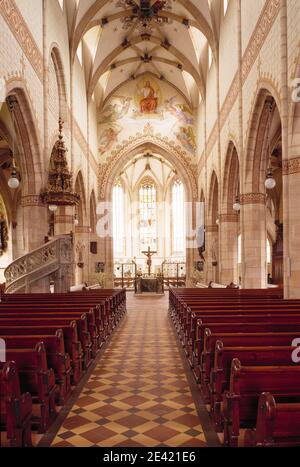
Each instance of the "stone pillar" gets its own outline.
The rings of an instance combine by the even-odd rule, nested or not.
[[[89,262],[90,238],[89,226],[79,226],[75,228],[75,258],[76,284],[85,282],[89,284]]]
[[[238,270],[238,240],[239,218],[238,214],[230,213],[225,214],[221,214],[219,218],[220,220],[220,229],[222,233],[222,241],[220,245],[220,282],[227,285],[233,282],[237,284],[239,283]]]
[[[55,275],[54,286],[56,293],[64,293],[70,290],[70,286],[74,284],[74,249],[73,240],[69,237],[60,240],[60,249],[59,253],[60,265],[59,269]]]
[[[197,224],[197,217],[196,212],[197,204],[194,199],[191,201],[187,201],[186,204],[186,285],[190,287],[191,281],[191,277],[193,276],[194,270],[195,259],[198,255],[198,251],[196,247],[196,238],[198,225]]]
[[[55,211],[54,222],[54,235],[57,236],[69,234],[75,230],[74,221],[74,206],[61,206]],[[65,282],[67,281],[70,285],[74,285],[75,281],[75,262],[74,260],[75,254],[73,250],[72,254],[72,264],[69,265],[69,267],[65,266],[61,272],[61,276]],[[57,283],[60,281],[56,280],[57,285],[56,288],[61,286]],[[66,289],[66,285],[62,285],[64,291]],[[74,244],[73,247],[74,251]]]
[[[210,281],[219,282],[219,245],[218,247],[219,239],[219,229],[217,224],[213,225],[207,225],[205,231],[206,235],[205,236],[205,244],[206,252],[205,259],[206,257],[205,270],[205,280],[208,284]]]
[[[24,254],[29,252],[43,245],[45,237],[48,231],[47,212],[47,206],[44,205],[38,195],[27,195],[22,197],[21,202],[23,209],[23,225],[24,245],[25,249]]]
[[[241,227],[242,243],[242,288],[267,288],[267,268],[266,245],[266,217],[265,194],[261,193],[248,193],[241,196],[241,208],[243,212],[243,223]]]
[[[300,157],[283,161],[284,196],[284,252],[288,254],[285,256],[284,273],[284,290],[285,298],[300,298],[300,212],[299,208],[300,190]]]
[[[57,211],[55,211],[55,219],[54,232],[55,236],[63,235],[68,234],[72,231],[74,231],[74,207],[70,206],[60,206],[62,207],[58,207]]]

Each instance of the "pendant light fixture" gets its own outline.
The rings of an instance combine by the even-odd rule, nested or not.
[[[274,178],[273,174],[273,170],[271,166],[269,166],[267,170],[267,173],[265,181],[265,187],[270,190],[274,189],[276,185],[276,181]],[[268,138],[267,144],[267,148],[268,154],[267,153],[268,161],[268,162],[272,162],[270,160],[271,155],[270,144],[270,131],[271,119],[271,115],[273,108],[273,101],[268,103],[269,110],[268,127],[267,139]]]
[[[18,188],[20,184],[19,176],[17,170],[14,157],[15,155],[15,143],[16,133],[15,128],[14,107],[15,102],[14,98],[10,96],[7,100],[9,108],[11,115],[13,127],[13,140],[12,145],[13,143],[12,154],[12,167],[10,177],[7,182],[9,187],[9,188],[14,189],[14,190]]]
[[[239,212],[241,208],[239,196],[236,196],[235,201],[233,204],[233,210],[237,212]]]

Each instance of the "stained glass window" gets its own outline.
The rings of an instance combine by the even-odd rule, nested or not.
[[[114,256],[124,256],[124,191],[122,185],[120,181],[117,181],[113,189],[113,242]]]
[[[156,188],[154,183],[151,178],[147,177],[141,183],[139,190],[139,218],[140,240],[140,251],[146,251],[150,247],[152,251],[157,251],[157,197]]]
[[[184,189],[183,185],[181,181],[178,180],[174,182],[172,189],[172,221],[173,243],[172,247],[173,251],[173,255],[185,255],[185,211],[184,202],[185,204],[184,195]]]

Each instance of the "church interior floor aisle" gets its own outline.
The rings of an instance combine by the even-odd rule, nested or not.
[[[193,390],[189,383],[184,363],[167,310],[168,303],[167,296],[163,297],[154,296],[137,298],[127,293],[127,315],[105,350],[99,357],[77,398],[74,402],[55,436],[52,435],[52,447],[90,447],[94,446],[111,447],[204,447],[210,444],[201,423],[192,393]]]

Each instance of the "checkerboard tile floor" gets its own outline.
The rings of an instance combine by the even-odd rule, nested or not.
[[[199,420],[176,341],[167,312],[167,297],[133,297],[128,293],[128,314],[105,351],[51,444],[56,447],[90,447],[94,446],[109,447],[202,447],[206,446],[205,436]]]

